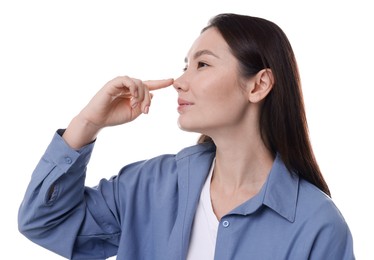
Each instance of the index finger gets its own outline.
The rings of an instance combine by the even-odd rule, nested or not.
[[[174,80],[173,78],[169,78],[171,79],[154,80],[148,80],[143,82],[148,88],[151,91],[160,89],[165,88],[173,84]]]

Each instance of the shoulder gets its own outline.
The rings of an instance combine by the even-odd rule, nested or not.
[[[297,205],[297,213],[299,220],[306,221],[314,228],[317,230],[320,229],[329,229],[335,232],[341,232],[345,234],[347,231],[348,227],[344,218],[342,214],[332,199],[315,186],[312,184],[302,179],[300,181],[298,202]]]
[[[215,144],[211,143],[206,143],[193,145],[182,149],[175,154],[163,154],[149,159],[136,162],[128,165],[123,168],[129,167],[133,167],[135,166],[148,168],[159,167],[168,167],[176,164],[180,161],[184,159],[193,157],[195,160],[195,157],[198,158],[203,154],[210,154],[215,152]]]
[[[185,158],[185,157],[198,156],[202,154],[215,152],[216,148],[213,142],[205,142],[207,143],[203,143],[190,146],[183,149],[177,154],[177,160],[179,160]]]
[[[133,175],[137,178],[142,177],[149,177],[153,178],[158,176],[163,177],[169,174],[175,174],[179,165],[185,160],[189,161],[193,160],[195,164],[199,164],[199,160],[203,160],[203,154],[211,154],[215,151],[215,147],[213,143],[206,143],[202,144],[198,144],[183,148],[182,150],[175,154],[164,154],[145,160],[135,162],[127,165],[122,168],[119,173],[122,177],[127,176],[126,179]]]
[[[296,217],[300,227],[307,233],[306,237],[310,237],[312,242],[313,249],[309,259],[354,259],[353,246],[353,240],[351,232],[342,214],[331,198],[321,191],[315,186],[304,180],[300,180],[299,195]]]
[[[174,167],[183,160],[188,159],[198,163],[199,159],[205,154],[212,154],[215,150],[215,145],[210,142],[208,143],[198,144],[183,148],[182,150],[175,154],[165,154],[143,161],[143,167],[168,167],[172,166]]]
[[[318,215],[325,215],[335,217],[342,217],[341,213],[331,198],[319,189],[314,185],[303,179],[300,179],[299,190],[298,207],[301,212],[298,213],[306,212],[304,213],[312,215],[318,213]]]

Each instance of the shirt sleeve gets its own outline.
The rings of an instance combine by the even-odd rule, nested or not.
[[[77,151],[70,148],[61,137],[63,130],[58,130],[36,167],[34,171],[19,209],[18,218],[19,231],[32,241],[60,255],[70,259],[106,259],[109,255],[113,255],[119,238],[120,228],[116,223],[117,219],[113,213],[114,211],[105,201],[102,195],[93,188],[88,188],[84,186],[87,165],[93,149],[94,143],[89,144]],[[101,212],[97,217],[92,213]],[[104,216],[111,219],[100,219]],[[110,182],[106,185],[110,187]]]

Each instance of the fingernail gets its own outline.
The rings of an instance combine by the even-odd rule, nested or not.
[[[147,114],[149,113],[149,106],[148,105],[144,107],[144,113]]]

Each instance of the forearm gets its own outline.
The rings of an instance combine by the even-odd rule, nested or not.
[[[71,253],[75,238],[85,214],[84,195],[84,186],[85,172],[93,146],[93,144],[85,147],[78,151],[72,150],[64,141],[57,133],[34,171],[22,203],[20,207],[18,217],[19,229],[27,238],[68,258]],[[59,238],[64,238],[64,243],[54,245],[54,241]]]

